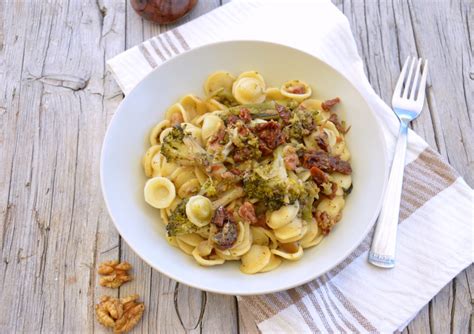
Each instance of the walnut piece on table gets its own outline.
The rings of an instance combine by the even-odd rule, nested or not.
[[[124,283],[133,279],[127,272],[131,269],[131,265],[127,262],[120,262],[120,264],[118,260],[113,260],[111,261],[107,261],[103,263],[99,266],[98,273],[102,276],[99,282],[101,286],[112,288],[118,288]]]
[[[136,301],[140,297],[137,295],[132,295],[128,297],[119,299],[111,296],[102,296],[99,303],[95,306],[97,321],[105,326],[113,329],[115,333],[122,333],[130,331],[140,320],[144,312],[144,304]]]

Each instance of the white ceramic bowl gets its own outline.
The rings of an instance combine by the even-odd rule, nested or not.
[[[310,55],[282,45],[252,41],[234,41],[208,45],[182,54],[163,64],[147,76],[121,103],[110,124],[104,140],[101,161],[101,180],[103,194],[110,214],[121,236],[140,257],[155,269],[175,280],[200,289],[224,294],[245,295],[268,293],[295,287],[322,275],[342,261],[358,246],[369,231],[377,217],[385,184],[387,169],[385,145],[381,129],[373,112],[361,95],[347,79],[327,64]],[[302,259],[295,262],[286,261],[275,271],[247,276],[239,271],[238,263],[230,261],[221,266],[211,267],[201,267],[191,257],[166,243],[164,226],[160,220],[159,211],[147,205],[143,197],[143,188],[146,180],[141,165],[141,159],[148,146],[148,134],[153,125],[164,118],[165,109],[189,92],[203,96],[202,86],[207,76],[217,70],[226,70],[235,74],[247,70],[256,70],[262,73],[269,86],[278,86],[289,79],[301,79],[312,85],[314,97],[327,99],[339,96],[343,102],[339,107],[351,128],[347,136],[347,143],[352,154],[353,180],[353,192],[348,196],[342,219],[320,245],[306,250]]]

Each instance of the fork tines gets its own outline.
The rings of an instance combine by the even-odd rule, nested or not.
[[[419,101],[423,102],[425,95],[425,91],[428,69],[428,61],[421,58],[412,57],[408,56],[404,64],[400,76],[396,85],[393,97],[394,103],[396,98],[400,98],[404,100]]]

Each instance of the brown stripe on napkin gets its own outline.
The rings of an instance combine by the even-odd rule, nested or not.
[[[280,311],[288,307],[293,303],[286,291],[258,296],[250,296],[242,298],[242,302],[250,309],[253,314],[257,315],[257,318],[263,320],[267,319],[276,314]],[[258,317],[259,314],[262,317]]]
[[[338,317],[351,332],[353,333],[357,332],[357,330],[355,326],[347,319],[344,316],[336,305],[332,298],[330,293],[326,285],[324,283],[321,288],[323,289],[328,297],[329,303],[330,303],[330,307],[335,311]]]
[[[348,299],[342,293],[335,285],[328,281],[328,286],[329,288],[344,307],[357,321],[360,325],[364,327],[367,331],[372,333],[377,332],[376,328],[372,325],[368,319],[364,317]]]
[[[444,162],[440,156],[432,148],[427,148],[421,153],[415,161],[407,165],[404,175],[402,198],[400,209],[400,222],[406,219],[416,210],[425,204],[429,200],[448,187],[458,178],[457,172],[451,166]]]
[[[300,295],[293,289],[292,289],[288,291],[289,295],[293,301],[293,303],[296,307],[303,318],[306,324],[313,333],[316,332],[320,332],[319,328],[317,328],[313,319],[310,313],[310,312],[300,297]],[[315,309],[319,312],[317,313],[322,312],[322,311],[319,306]]]
[[[181,45],[184,50],[189,50],[190,48],[188,44],[183,36],[180,32],[178,28],[176,28],[172,30],[171,31]]]
[[[157,63],[156,62],[153,58],[152,56],[147,49],[143,44],[140,44],[138,47],[139,50],[142,54],[151,67],[153,68],[157,67]]]
[[[316,292],[323,303],[326,310],[333,323],[337,328],[340,333],[344,332],[344,330],[339,324],[339,323],[333,313],[331,308],[326,300],[326,299],[321,289],[319,289],[315,290],[315,294]]]
[[[162,61],[166,61],[166,59],[165,57],[159,48],[159,47],[155,39],[156,38],[152,38],[148,41],[150,41],[150,44],[155,52],[160,58]]]
[[[163,34],[166,40],[175,54],[180,54],[180,52],[174,44],[169,35],[167,34],[169,33],[164,33],[166,34]]]
[[[163,41],[161,37],[161,35],[157,36],[156,38],[167,55],[167,57],[171,57],[172,55],[170,51]]]
[[[298,287],[291,290],[299,291],[300,289],[304,291],[304,293],[301,298],[308,296],[311,303],[317,312],[317,313],[323,324],[327,332],[328,331],[332,331],[330,326],[323,312],[322,308],[320,304],[313,293],[312,292],[317,289],[312,288],[310,284],[305,284],[300,287]]]
[[[456,180],[458,176],[454,169],[446,163],[442,159],[432,148],[426,148],[417,158],[406,166],[401,203],[400,222],[405,220],[420,207],[440,192],[447,188]],[[361,255],[369,250],[374,229],[372,229],[362,242],[344,261],[327,273],[319,278],[321,285],[318,279],[296,288],[281,292],[267,295],[243,297],[241,300],[252,312],[257,321],[260,322],[270,318],[293,304],[297,307],[296,302],[323,286]],[[336,287],[332,288],[334,294],[351,314],[368,330],[375,329],[357,310]],[[312,303],[316,310],[321,307],[313,295]],[[321,313],[322,319],[325,315]],[[257,310],[261,311],[258,315]]]

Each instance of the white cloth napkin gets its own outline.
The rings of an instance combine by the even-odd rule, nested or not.
[[[397,267],[389,271],[368,265],[367,258],[371,235],[339,266],[312,282],[291,290],[263,296],[239,297],[239,304],[245,323],[254,322],[263,333],[288,332],[391,332],[404,327],[433,296],[462,270],[473,262],[472,190],[456,172],[414,132],[410,132],[401,209],[398,242]],[[285,44],[313,54],[342,72],[367,99],[382,121],[389,150],[393,152],[398,122],[393,112],[376,94],[367,80],[347,19],[329,0],[313,1],[290,0],[272,1],[257,0],[251,1],[236,0],[178,28],[155,37],[109,60],[108,65],[126,95],[143,77],[167,59],[192,48],[216,41],[239,39],[255,39]]]

